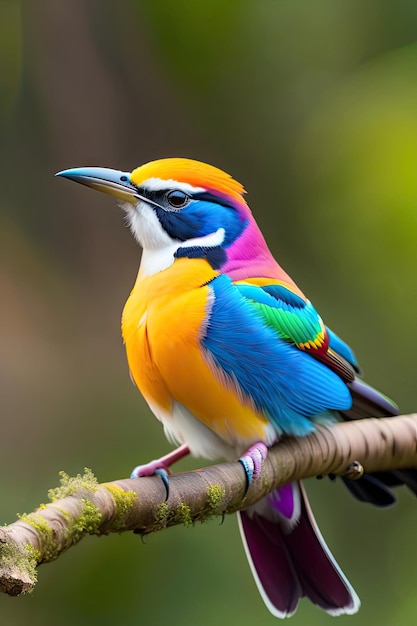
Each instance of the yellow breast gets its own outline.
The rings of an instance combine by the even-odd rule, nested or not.
[[[130,371],[137,386],[156,414],[171,415],[174,402],[182,404],[198,420],[229,444],[234,446],[253,442],[265,438],[267,419],[255,412],[249,401],[245,403],[236,390],[226,384],[224,378],[216,375],[201,347],[200,341],[204,335],[210,311],[212,294],[207,283],[218,275],[204,259],[180,259],[169,268],[151,276],[142,277],[140,273],[124,309],[122,320],[122,330]]]
[[[180,360],[184,355],[184,349],[197,344],[207,312],[208,287],[203,286],[217,274],[204,260],[177,259],[168,269],[153,275],[142,278],[140,271],[134,287],[125,305],[122,317],[122,333],[126,348],[128,363],[133,379],[148,402],[169,411],[172,398],[166,381],[161,371],[169,366],[178,368]]]

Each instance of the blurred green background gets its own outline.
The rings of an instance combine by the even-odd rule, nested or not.
[[[59,469],[74,474],[90,466],[101,482],[127,476],[133,466],[170,450],[161,429],[129,381],[119,330],[120,312],[136,274],[140,252],[126,229],[120,212],[109,198],[53,177],[55,171],[71,166],[100,165],[128,170],[155,157],[186,156],[217,164],[246,185],[249,202],[277,258],[314,302],[328,324],[354,346],[368,381],[396,399],[404,413],[417,410],[415,377],[417,288],[417,3],[413,0],[302,0],[136,0],[112,1],[0,0],[0,290],[0,396],[1,400],[0,479],[1,523],[8,523],[46,500],[47,489],[57,484]],[[149,537],[145,545],[134,534],[86,539],[53,563],[41,567],[35,593],[19,598],[0,597],[0,617],[2,625],[95,624],[267,625],[277,623],[262,605],[245,560],[233,516],[220,525],[217,521],[190,529],[177,528]],[[409,626],[417,622],[415,535],[417,502],[403,489],[398,506],[381,512],[355,502],[339,483],[309,481],[308,489],[325,537],[363,601],[357,616],[339,618],[338,624]],[[291,624],[326,625],[334,620],[304,601]],[[199,459],[182,468],[205,463]]]

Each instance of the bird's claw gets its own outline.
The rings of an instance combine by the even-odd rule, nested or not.
[[[169,498],[170,489],[169,484],[169,472],[164,468],[157,468],[155,471],[155,475],[161,476],[160,477],[164,485],[166,493],[166,497],[165,500],[166,502]]]
[[[149,462],[149,463],[135,467],[131,474],[130,478],[139,478],[147,476],[159,476],[161,479],[165,488],[166,494],[165,502],[168,500],[170,491],[169,486],[169,468],[163,463],[159,460]]]
[[[188,455],[190,451],[186,444],[182,444],[182,445],[162,457],[152,461],[144,465],[140,465],[135,468],[131,474],[131,478],[138,478],[146,476],[152,476],[156,475],[160,476],[165,488],[166,494],[166,501],[168,500],[170,491],[169,486],[169,482],[170,466],[181,459]]]
[[[247,489],[248,489],[254,479],[255,479],[260,475],[263,465],[268,453],[268,447],[262,442],[258,442],[249,448],[245,454],[237,460],[242,464],[246,475]]]

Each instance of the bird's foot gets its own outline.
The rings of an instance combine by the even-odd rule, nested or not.
[[[243,456],[239,458],[239,461],[242,465],[246,474],[247,488],[248,489],[254,479],[255,479],[260,475],[263,465],[268,453],[268,447],[262,442],[258,442],[249,448]]]
[[[166,501],[169,497],[169,481],[170,467],[176,462],[189,454],[189,448],[184,444],[166,455],[160,458],[139,466],[135,467],[131,474],[130,478],[137,478],[156,475],[160,477],[164,485],[166,493]]]
[[[168,500],[169,496],[169,478],[168,478],[170,471],[169,467],[164,464],[160,462],[160,459],[158,459],[143,465],[136,466],[132,472],[130,478],[137,478],[156,475],[160,477],[164,485],[166,493],[166,497],[165,500]]]

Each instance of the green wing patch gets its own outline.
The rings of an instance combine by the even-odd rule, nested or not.
[[[301,350],[310,350],[322,352],[328,351],[328,339],[326,330],[320,317],[311,303],[281,284],[274,284],[259,286],[243,282],[235,284],[242,296],[248,300],[256,312],[261,315],[267,325],[271,327],[276,331],[280,338],[293,343]]]

